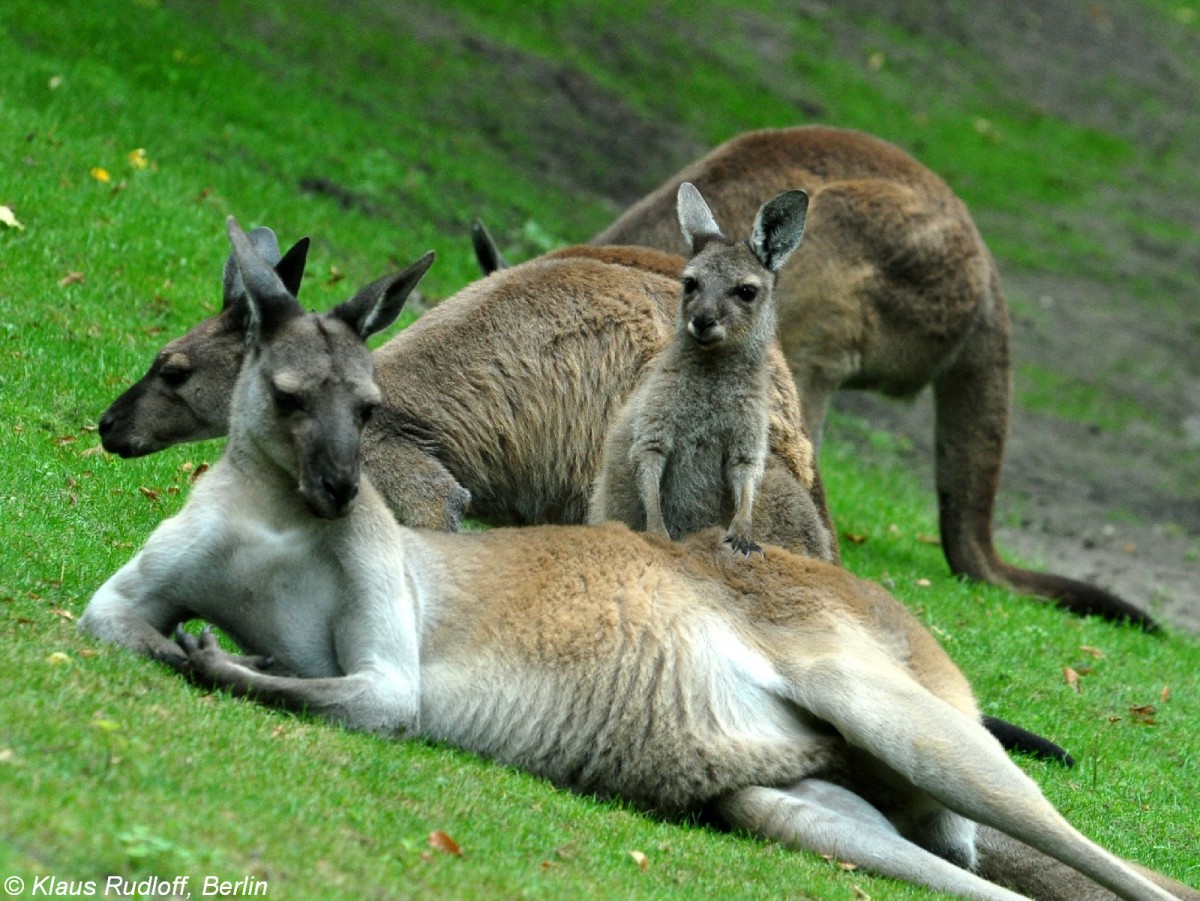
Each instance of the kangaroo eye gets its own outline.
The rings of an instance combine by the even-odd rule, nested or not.
[[[303,409],[303,399],[297,394],[282,390],[276,387],[272,387],[272,398],[277,408],[284,413],[291,413]]]
[[[699,287],[698,282],[693,276],[684,276],[681,281],[684,294],[693,294]]]
[[[184,384],[191,376],[192,370],[184,367],[173,365],[166,365],[159,370],[158,375],[169,387],[176,388]]]
[[[734,289],[734,293],[740,300],[748,302],[754,300],[758,293],[758,287],[754,285],[740,285]]]

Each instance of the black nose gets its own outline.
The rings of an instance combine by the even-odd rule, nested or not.
[[[102,416],[98,423],[99,433],[102,440],[114,427],[116,419],[111,412],[107,411]]]
[[[696,334],[701,335],[713,328],[717,321],[715,316],[708,314],[693,316],[692,323],[693,329]]]
[[[336,476],[324,476],[321,481],[322,487],[336,510],[343,510],[354,500],[360,488],[357,479]]]

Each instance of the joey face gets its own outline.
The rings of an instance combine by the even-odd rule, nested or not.
[[[745,245],[713,242],[688,262],[681,279],[682,292],[680,314],[680,326],[698,347],[708,350],[750,341],[769,340],[775,324],[772,297],[773,274],[764,269]]]
[[[344,516],[352,509],[359,490],[362,429],[380,402],[380,393],[373,380],[372,360],[368,351],[351,329],[339,320],[326,316],[307,316],[292,321],[257,352],[255,377],[242,386],[246,393],[243,406],[261,411],[257,417],[246,417],[244,425],[256,439],[256,444],[284,471],[296,480],[298,491],[314,514],[327,520]]]
[[[99,430],[104,450],[128,458],[154,453],[177,443],[207,439],[227,434],[231,392],[244,356],[244,327],[235,315],[223,313],[200,324],[162,349],[145,375],[115,400],[99,420]]]

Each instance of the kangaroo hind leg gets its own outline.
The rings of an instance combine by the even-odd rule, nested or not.
[[[917,682],[910,673],[869,642],[855,641],[844,652],[809,664],[797,664],[789,675],[796,692],[796,702],[834,727],[849,742],[953,812],[1002,831],[1059,860],[1125,898],[1164,899],[1172,897],[1073,828],[1044,797],[1037,785],[1008,758],[1000,745],[973,716],[950,705]],[[940,840],[932,834],[926,844]]]
[[[834,856],[882,876],[898,879],[936,890],[981,899],[1008,901],[1024,897],[987,881],[922,848],[900,835],[891,823],[870,804],[847,789],[819,779],[807,779],[786,789],[752,786],[736,792],[719,802],[719,812],[732,827],[743,829],[763,839],[774,840],[790,848]]]

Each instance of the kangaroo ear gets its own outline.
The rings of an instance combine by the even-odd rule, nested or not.
[[[391,325],[396,319],[409,295],[432,264],[435,258],[434,252],[430,251],[401,272],[382,278],[361,289],[351,298],[330,311],[330,315],[339,318],[347,324],[363,339]]]
[[[232,251],[225,262],[223,278],[223,310],[244,300],[245,289]],[[253,229],[248,236],[250,244],[262,259],[273,266],[280,262],[280,253],[277,238],[271,229],[265,226]]]
[[[256,250],[251,240],[232,216],[227,219],[227,230],[233,249],[232,255],[243,286],[249,314],[247,334],[248,341],[255,342],[268,335],[289,319],[304,312],[274,269]]]
[[[471,239],[478,264],[484,276],[499,270],[509,268],[509,265],[500,252],[497,245],[482,221],[477,218],[473,222],[471,228]]]
[[[756,216],[749,242],[749,246],[764,267],[772,272],[778,272],[799,245],[803,235],[809,196],[802,190],[793,190],[781,193],[763,205]]]
[[[293,245],[273,267],[288,291],[293,297],[298,298],[311,239],[307,236],[302,238]]]
[[[680,185],[677,196],[677,214],[683,236],[694,255],[700,252],[706,244],[713,240],[724,240],[724,236],[714,218],[709,208],[695,186],[687,181]]]

